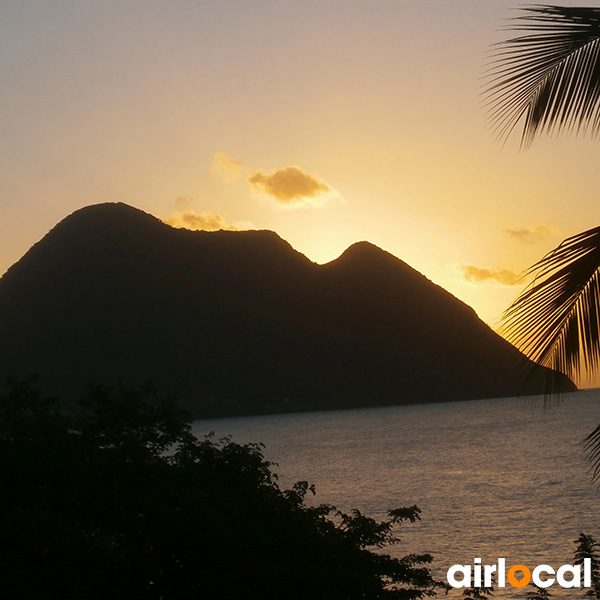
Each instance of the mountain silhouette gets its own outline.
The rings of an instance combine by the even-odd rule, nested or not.
[[[36,373],[44,391],[74,394],[88,383],[138,385],[150,379],[159,390],[174,393],[197,416],[310,410],[508,396],[541,390],[535,387],[524,388],[521,354],[482,322],[472,309],[392,255],[365,241],[352,245],[339,258],[324,265],[315,264],[271,231],[193,231],[172,228],[150,215],[122,203],[112,203],[83,207],[59,223],[0,278],[0,375],[21,377]]]

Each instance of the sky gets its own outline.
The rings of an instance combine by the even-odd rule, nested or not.
[[[518,3],[504,0],[342,0],[160,0],[3,0],[0,10],[0,273],[5,271],[58,222],[80,207],[101,202],[126,202],[179,227],[272,229],[312,260],[321,263],[337,258],[350,244],[365,239],[395,255],[469,305],[492,327],[520,290],[515,276],[567,237],[600,222],[598,141],[567,136],[541,139],[522,152],[517,134],[502,145],[492,135],[482,97],[485,67],[491,43],[508,37],[502,29],[517,12]],[[563,5],[594,6],[596,2],[564,1]]]

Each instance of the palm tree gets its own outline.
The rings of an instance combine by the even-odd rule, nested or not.
[[[600,8],[533,5],[512,21],[511,29],[522,32],[519,36],[499,43],[493,47],[485,94],[494,133],[503,141],[517,128],[522,127],[521,146],[527,148],[539,135],[565,132],[600,137]],[[503,330],[506,337],[533,360],[573,378],[578,376],[583,368],[591,375],[600,371],[600,226],[567,239],[525,272],[534,278],[505,313]],[[586,438],[595,478],[600,478],[600,425]],[[550,392],[560,392],[562,379],[556,376],[550,383]]]

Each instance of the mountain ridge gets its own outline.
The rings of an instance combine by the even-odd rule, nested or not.
[[[523,356],[476,317],[473,309],[396,257],[368,242],[356,242],[334,260],[318,266],[272,231],[231,231],[199,232],[172,228],[153,216],[122,203],[87,206],[62,220],[0,278],[0,375],[24,376],[36,372],[49,391],[80,388],[87,382],[135,385],[152,378],[160,389],[179,395],[196,416],[256,413],[382,405],[515,395],[525,390],[516,365],[527,364]]]

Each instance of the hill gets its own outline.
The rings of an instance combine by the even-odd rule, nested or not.
[[[525,391],[522,370],[525,358],[479,319],[472,309],[394,256],[365,241],[352,245],[337,259],[324,265],[314,264],[271,231],[238,231],[196,232],[172,228],[152,216],[124,204],[101,204],[80,209],[58,224],[0,279],[0,376],[38,374],[44,390],[75,393],[88,382],[135,385],[149,379],[161,390],[177,393],[196,416],[354,407],[518,395]]]

